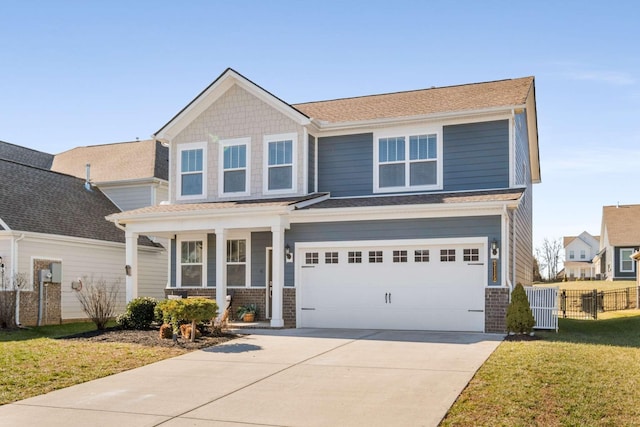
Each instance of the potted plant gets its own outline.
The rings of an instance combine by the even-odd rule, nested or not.
[[[255,317],[257,316],[257,306],[254,302],[249,304],[246,304],[238,308],[236,313],[238,318],[243,320],[245,322],[251,322],[255,321]]]

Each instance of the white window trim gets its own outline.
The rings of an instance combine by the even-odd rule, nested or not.
[[[240,138],[221,140],[219,141],[218,164],[218,193],[219,197],[247,196],[250,195],[251,177],[251,137],[243,137],[245,138]],[[231,170],[245,170],[245,187],[244,191],[236,192],[224,192],[224,148],[230,146],[234,146],[237,145],[246,145],[246,168],[230,169]]]
[[[631,256],[634,252],[634,248],[620,248],[619,253],[620,258],[619,261],[619,268],[621,273],[624,273],[635,272],[635,262],[629,255],[629,260],[631,263],[631,268],[629,269],[623,269],[623,262],[624,260],[622,255],[623,251],[629,251]]]
[[[298,173],[297,175],[298,164],[297,153],[298,137],[297,133],[285,133],[281,134],[265,135],[263,139],[263,194],[267,195],[286,194],[296,193],[297,189]],[[288,189],[273,190],[269,190],[268,185],[269,167],[269,143],[283,140],[292,140],[292,188]]]
[[[180,235],[176,240],[176,288],[192,289],[199,288],[207,288],[207,263],[208,259],[207,252],[207,234],[186,234],[184,235]],[[202,241],[202,255],[203,259],[202,266],[202,282],[200,286],[182,286],[182,280],[181,243],[185,241]]]
[[[176,194],[176,200],[190,200],[205,199],[207,196],[207,158],[208,160],[207,151],[207,142],[195,142],[193,143],[180,144],[177,148],[176,175],[176,179],[177,185],[175,190]],[[181,162],[182,156],[182,152],[188,150],[192,150],[195,149],[202,149],[203,153],[202,188],[202,193],[194,195],[181,195],[182,183],[182,166]]]
[[[417,128],[407,128],[387,129],[375,132],[373,136],[373,193],[387,193],[413,191],[438,190],[443,189],[443,154],[442,127]],[[436,164],[436,185],[410,186],[410,166],[411,162],[409,152],[409,142],[411,136],[424,135],[430,134],[435,134],[437,139],[436,145],[437,155],[435,160]],[[405,137],[405,161],[392,162],[395,164],[405,164],[405,185],[394,187],[380,187],[379,182],[379,169],[381,164],[379,161],[379,139],[384,138],[391,138],[395,137]],[[390,163],[386,161],[384,164]]]
[[[245,286],[231,286],[227,285],[228,288],[234,289],[251,288],[251,233],[242,231],[238,232],[229,232],[225,237],[225,245],[227,245],[229,240],[246,240],[246,258],[245,281]],[[227,269],[227,260],[225,256],[224,262],[224,266],[223,268]]]

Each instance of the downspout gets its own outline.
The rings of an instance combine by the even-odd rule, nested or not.
[[[15,280],[17,272],[18,266],[18,242],[25,238],[25,234],[23,232],[18,238],[13,240],[11,251],[11,260],[12,264],[11,271],[11,277],[14,282],[14,286],[17,282]],[[16,285],[16,300],[15,317],[16,325],[20,326],[20,288]]]
[[[512,289],[511,281],[508,275],[508,267],[510,251],[509,238],[509,221],[507,208],[508,207],[504,206],[502,216],[502,241],[501,245],[503,249],[502,250],[503,255],[501,265],[501,276],[503,279],[503,286],[505,285]]]

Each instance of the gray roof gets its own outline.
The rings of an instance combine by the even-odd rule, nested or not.
[[[8,160],[19,163],[43,169],[50,169],[53,161],[54,156],[53,155],[2,141],[0,141],[0,159]]]
[[[0,160],[0,218],[13,231],[33,232],[119,242],[125,242],[124,232],[105,219],[105,216],[120,211],[101,191],[94,187],[91,191],[85,189],[83,180],[75,177],[5,160]],[[139,242],[147,245],[152,244],[145,238]]]
[[[367,197],[345,198],[336,198],[330,199],[308,206],[304,209],[366,207],[399,206],[403,205],[436,204],[464,203],[475,202],[501,202],[515,201],[519,200],[525,190],[523,189],[507,189],[505,190],[498,190],[463,192],[433,193],[410,195],[398,195]]]

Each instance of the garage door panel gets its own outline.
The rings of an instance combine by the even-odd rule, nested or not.
[[[402,245],[382,247],[352,246],[343,245],[339,248],[305,248],[302,258],[304,264],[306,253],[314,253],[317,264],[301,266],[299,271],[300,301],[300,325],[304,327],[317,327],[480,331],[484,330],[484,278],[486,274],[484,246],[476,243],[451,245]],[[350,262],[355,254],[359,255],[359,262]],[[464,260],[465,253],[469,259]]]

